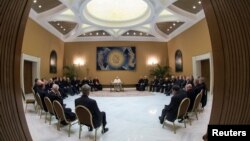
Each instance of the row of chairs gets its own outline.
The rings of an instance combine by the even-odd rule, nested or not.
[[[203,90],[201,90],[201,92],[197,95],[195,99],[194,104],[191,111],[188,111],[188,110],[190,103],[190,99],[188,98],[184,98],[181,102],[178,108],[178,111],[176,119],[185,119],[183,120],[184,124],[185,129],[186,127],[186,119],[188,119],[190,123],[191,126],[191,119],[189,118],[185,118],[189,115],[193,113],[196,115],[196,119],[198,120],[198,115],[199,107],[201,100],[203,92]],[[164,121],[162,127],[163,129],[164,127],[167,123],[167,121],[166,116],[164,117]],[[174,133],[176,133],[176,129],[175,122],[171,122],[173,123],[173,127]]]
[[[92,115],[88,108],[87,108],[84,106],[78,106],[75,108],[75,112],[77,117],[77,119],[73,121],[71,121],[65,117],[65,115],[64,110],[61,104],[57,101],[56,100],[52,103],[48,97],[45,97],[44,100],[45,104],[47,108],[48,112],[45,112],[45,124],[47,120],[47,114],[49,114],[49,123],[51,126],[51,121],[53,116],[57,115],[58,122],[57,123],[57,130],[60,131],[60,129],[61,121],[65,121],[68,125],[68,136],[70,137],[71,128],[74,124],[78,123],[80,127],[79,130],[79,140],[81,137],[82,126],[85,125],[94,129],[95,129],[95,133],[94,140],[96,140],[97,132],[97,131],[99,127],[95,128],[92,120]],[[26,103],[25,112],[27,111],[27,105],[30,104],[34,104],[35,110],[37,112],[40,114],[40,119],[44,110],[40,96],[37,94],[32,90],[32,92],[34,96],[35,99],[31,100],[25,99],[25,105]],[[24,94],[22,90],[23,95],[24,97]],[[28,102],[31,101],[33,102]]]

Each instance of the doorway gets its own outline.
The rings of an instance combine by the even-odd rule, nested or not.
[[[213,61],[211,53],[208,53],[206,54],[201,55],[193,57],[192,56],[193,73],[194,78],[198,78],[199,76],[203,76],[205,79],[205,84],[206,84],[208,91],[209,89],[210,94],[213,94],[213,85],[214,83],[213,79],[214,75],[213,70]]]
[[[24,94],[32,93],[31,88],[34,84],[34,79],[36,78],[40,78],[40,58],[33,56],[25,54],[22,54],[21,65],[20,73],[21,87],[24,91]]]

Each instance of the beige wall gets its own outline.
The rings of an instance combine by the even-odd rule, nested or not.
[[[190,75],[193,73],[192,66],[192,57],[212,52],[210,37],[208,29],[206,20],[204,19],[199,22],[187,30],[168,42],[168,48],[169,64],[172,69],[173,67],[173,74],[180,75]],[[183,59],[183,72],[181,73],[175,73],[175,53],[177,49],[180,49],[182,53]]]
[[[48,78],[59,75],[60,77],[62,74],[63,59],[64,49],[64,43],[59,39],[50,33],[35,22],[33,20],[29,19],[28,20],[26,26],[23,42],[23,44],[22,53],[40,58],[41,60],[41,64],[40,73],[41,78]],[[57,74],[51,74],[49,71],[49,64],[50,54],[53,49],[57,52]]]
[[[84,59],[85,61],[86,59],[86,63],[83,67],[78,67],[78,72],[81,79],[85,76],[89,76],[93,77],[97,76],[103,84],[109,84],[111,80],[115,78],[115,76],[119,76],[124,83],[131,84],[137,83],[138,80],[140,76],[149,74],[149,70],[153,67],[147,65],[147,60],[152,57],[154,57],[158,59],[160,64],[164,65],[168,64],[168,60],[167,43],[153,42],[80,42],[78,43],[65,43],[64,62],[65,65],[73,64],[73,60],[79,57]],[[137,65],[135,71],[96,71],[96,47],[98,47],[99,46],[135,46],[136,48]],[[89,74],[87,74],[87,69],[89,70]]]

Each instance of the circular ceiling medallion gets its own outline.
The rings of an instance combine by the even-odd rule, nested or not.
[[[121,27],[126,27],[136,25],[142,23],[147,20],[150,16],[151,14],[151,10],[150,6],[147,1],[141,0],[92,0],[87,3],[88,4],[85,3],[82,7],[82,14],[84,18],[85,19],[86,19],[90,22],[96,24],[100,26],[109,27],[116,27],[114,28]]]

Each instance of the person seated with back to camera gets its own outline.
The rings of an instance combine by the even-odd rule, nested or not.
[[[75,99],[75,107],[79,105],[86,106],[84,107],[88,108],[92,115],[92,119],[94,127],[95,128],[99,127],[102,123],[102,133],[104,133],[108,131],[108,128],[105,127],[107,123],[106,118],[106,113],[102,111],[102,112],[100,111],[96,101],[93,99],[89,98],[90,90],[91,89],[89,85],[87,84],[86,84],[81,87],[82,95],[80,98]],[[90,126],[89,129],[89,131],[91,131],[93,130]]]
[[[178,109],[180,104],[183,99],[187,97],[187,95],[185,91],[181,89],[180,88],[178,85],[174,85],[172,88],[173,97],[172,95],[170,103],[169,105],[165,105],[162,111],[161,116],[159,116],[160,123],[162,124],[164,122],[164,118],[166,115],[166,119],[169,121],[174,122],[177,117]]]
[[[66,119],[71,120],[69,121],[74,121],[76,118],[76,114],[73,112],[72,112],[71,108],[66,108],[66,104],[63,103],[63,99],[61,95],[59,90],[59,86],[57,84],[53,84],[52,87],[51,91],[49,92],[47,96],[53,104],[53,101],[57,100],[61,105],[64,111]],[[64,121],[61,121],[61,124],[66,125],[68,124]],[[56,118],[58,117],[55,114]]]
[[[116,76],[116,77],[112,83],[114,86],[114,90],[117,91],[117,92],[122,90],[122,82],[118,76]]]

